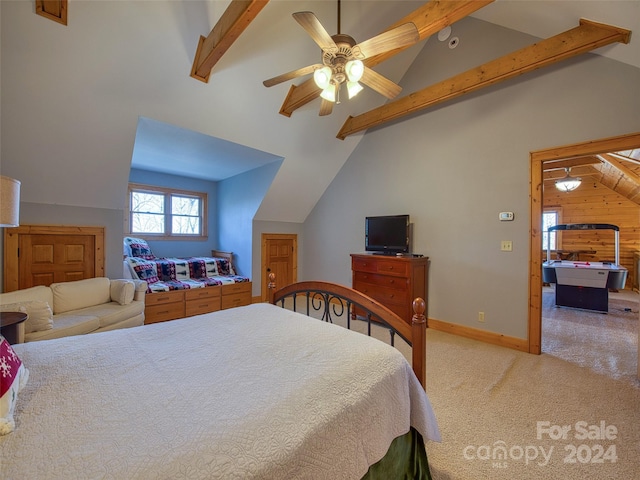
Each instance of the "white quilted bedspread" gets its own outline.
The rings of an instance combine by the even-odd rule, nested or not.
[[[392,440],[414,426],[426,439],[439,440],[438,428],[428,399],[403,356],[393,348],[369,337],[264,303],[169,322],[82,336],[16,345],[15,350],[30,371],[30,380],[18,398],[15,432],[0,438],[0,477],[4,479],[258,479],[358,479],[385,454]]]

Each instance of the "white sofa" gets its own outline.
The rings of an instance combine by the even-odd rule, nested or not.
[[[138,280],[126,279],[111,280],[105,277],[98,277],[83,280],[50,284],[50,287],[41,286],[0,294],[0,311],[22,311],[30,315],[24,323],[24,342],[57,338],[143,325],[144,317],[146,282]]]

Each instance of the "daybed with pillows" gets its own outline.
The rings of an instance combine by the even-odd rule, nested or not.
[[[0,294],[0,311],[6,312],[17,311],[27,313],[28,317],[24,324],[24,342],[57,338],[143,325],[144,321],[144,307],[146,283],[140,280],[126,279],[110,279],[103,276],[75,281],[54,283],[49,286],[38,286]]]
[[[251,303],[252,284],[249,278],[236,274],[232,261],[232,253],[213,250],[211,257],[179,257],[161,258],[154,255],[146,240],[132,237],[124,237],[124,276],[147,282],[147,292],[145,304],[145,324],[153,323],[182,318],[234,307],[247,305]]]

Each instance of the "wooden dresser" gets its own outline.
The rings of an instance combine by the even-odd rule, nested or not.
[[[145,299],[145,324],[160,322],[207,313],[229,308],[251,304],[252,292],[252,282],[247,282],[193,289],[179,290],[146,294]]]
[[[412,314],[412,301],[417,297],[421,297],[428,303],[427,293],[428,289],[428,257],[398,256],[391,256],[368,254],[351,254],[352,260],[352,288],[368,295],[381,303],[411,324]]]

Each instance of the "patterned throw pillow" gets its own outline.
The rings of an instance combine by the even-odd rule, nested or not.
[[[152,252],[146,240],[138,238],[130,237],[124,237],[124,254],[125,256],[142,258],[147,260],[151,260],[156,258]]]
[[[159,281],[158,274],[155,261],[152,261],[141,258],[133,257],[128,257],[127,260],[138,278],[145,281],[149,284],[155,283]]]
[[[10,344],[0,334],[0,435],[5,435],[12,432],[15,428],[14,413],[19,391],[26,385],[29,376],[29,372],[15,353]]]

